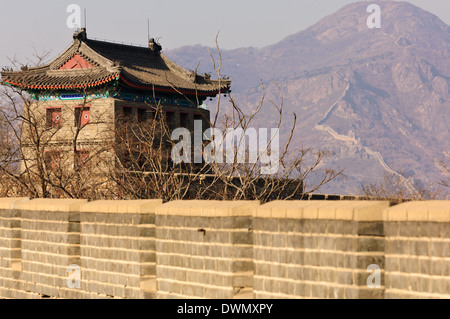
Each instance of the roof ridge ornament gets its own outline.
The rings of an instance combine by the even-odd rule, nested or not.
[[[65,91],[80,88],[95,90],[101,86],[117,86],[126,90],[150,91],[149,95],[156,91],[162,94],[184,94],[189,96],[212,97],[230,90],[231,80],[214,80],[202,74],[192,73],[173,62],[163,54],[162,49],[157,38],[148,41],[149,48],[142,48],[97,40],[86,39],[86,28],[77,30],[72,45],[58,57],[47,65],[29,69],[25,71],[12,72],[2,71],[2,81],[16,87],[35,92],[49,90]],[[62,70],[57,70],[70,61]],[[80,66],[79,70],[75,69]]]
[[[160,44],[156,43],[154,38],[150,38],[149,41],[149,48],[153,51],[155,55],[160,55],[160,53],[162,50],[162,46]]]
[[[74,39],[76,40],[83,41],[87,40],[87,35],[86,28],[81,28],[81,30],[80,31],[76,31],[73,36]]]

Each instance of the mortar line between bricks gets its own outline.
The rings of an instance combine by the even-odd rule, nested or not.
[[[57,269],[60,268],[66,271],[69,265],[59,265],[47,263],[45,263],[37,261],[30,261],[26,260],[28,261],[22,261],[22,265],[32,265],[48,267],[52,267]],[[24,268],[22,271],[22,273],[30,273],[39,274],[41,273],[37,273],[32,270],[26,270],[25,267]]]
[[[6,221],[13,220],[22,220],[22,218],[20,217],[6,217],[0,216],[0,220],[8,220]]]
[[[11,241],[20,241],[22,240],[21,237],[0,237],[0,240]]]
[[[177,283],[183,286],[198,286],[208,288],[217,288],[219,289],[233,291],[234,287],[229,286],[209,285],[211,284],[200,283],[189,281],[181,281],[172,279],[164,278],[157,278],[157,283],[159,283],[161,281],[172,283]]]
[[[168,292],[164,291],[158,291],[157,294],[160,295],[166,296],[170,296],[183,299],[188,299],[186,298],[192,299],[203,300],[204,298],[196,296],[185,295],[181,294]]]
[[[310,300],[318,300],[322,299],[318,297],[304,296],[300,296],[302,297],[298,297],[295,299]],[[261,292],[263,293],[259,293],[263,295],[268,296],[272,295],[272,293],[266,292]],[[270,297],[263,297],[263,299],[270,299]]]
[[[28,294],[35,295],[37,297],[39,294],[35,292],[29,292],[12,288],[2,287],[0,287],[0,289],[6,290],[7,291],[16,292],[22,294]],[[1,299],[8,300],[13,300],[17,298],[9,298],[2,296]]]
[[[53,223],[51,222],[60,223],[69,223],[67,222],[69,221],[64,218],[57,220],[59,219],[50,219],[42,218],[44,219],[39,219],[38,216],[32,216],[35,217],[31,219],[24,216],[18,218],[23,221],[32,223],[36,222]],[[67,212],[65,212],[66,216],[62,216],[61,214],[61,217],[67,217]],[[58,214],[58,212],[54,212],[52,213]],[[51,213],[50,211],[49,213]]]
[[[31,219],[21,218],[20,220],[23,228],[23,225],[27,226],[27,223],[31,225],[39,225],[44,227],[46,225],[67,225],[71,223],[73,223],[67,220],[47,220],[49,219],[43,220],[38,220],[40,219],[35,220]]]
[[[153,266],[157,264],[155,262],[151,263],[151,262],[146,263],[140,262],[128,262],[120,260],[104,260],[106,259],[83,257],[83,259],[90,259],[92,260],[106,262],[111,263],[111,262],[124,264],[129,265],[138,265],[143,267],[146,266]],[[64,266],[60,265],[52,264],[36,261],[22,260],[22,265],[29,264],[33,264],[49,266],[66,269],[70,265]],[[22,272],[26,272],[28,273],[33,271],[31,271],[23,270]],[[89,268],[85,267],[87,268],[85,269],[91,269]],[[82,260],[80,257],[80,261]]]
[[[389,237],[385,237],[385,240],[388,241],[395,241],[393,240],[400,241],[406,241],[410,242],[412,241],[431,242],[442,242],[449,243],[450,245],[450,238],[434,237],[414,237],[396,236],[393,236]]]
[[[32,274],[39,275],[39,277],[50,278],[58,279],[61,280],[65,281],[67,280],[67,276],[62,276],[52,273],[46,273],[38,272],[40,273],[32,272],[28,272],[27,270],[26,274]],[[22,280],[27,283],[36,283],[43,284],[41,281],[37,282],[35,281],[37,280],[31,281]],[[57,288],[60,286],[52,286]]]
[[[255,250],[272,250],[283,251],[294,252],[309,253],[313,252],[316,253],[320,253],[343,254],[357,256],[384,256],[386,255],[384,251],[375,251],[371,252],[365,251],[357,252],[359,251],[334,250],[327,250],[319,248],[303,248],[281,247],[275,247],[257,246],[253,246]],[[255,259],[258,257],[254,257]]]
[[[22,262],[34,262],[30,260],[29,260],[27,255],[25,254],[37,256],[35,255],[43,256],[47,256],[63,258],[71,259],[80,258],[80,255],[78,254],[71,255],[58,253],[53,253],[45,252],[39,251],[41,252],[36,251],[22,250],[22,258],[21,256]]]
[[[233,277],[242,275],[246,275],[247,276],[249,272],[228,272],[213,270],[204,269],[200,269],[188,268],[179,266],[163,265],[157,265],[157,270],[158,272],[158,268],[162,268],[169,269],[178,270],[186,272],[204,273],[208,273],[217,275],[221,275],[229,277]]]
[[[50,241],[36,240],[26,240],[22,239],[22,247],[22,251],[29,251],[34,252],[37,250],[31,250],[24,248],[23,247],[23,246],[27,247],[24,244],[38,243],[39,245],[37,246],[42,247],[45,245],[53,246],[70,247],[78,247],[81,245],[77,243],[59,243]],[[39,253],[44,253],[46,252],[39,251]]]
[[[6,251],[4,250],[9,251],[7,252],[22,250],[19,248],[14,248],[4,247],[0,247],[0,251]],[[1,256],[1,258],[6,258],[3,256]]]
[[[255,265],[256,264],[261,264],[281,266],[289,268],[291,267],[296,268],[306,268],[320,270],[326,270],[344,272],[354,272],[367,273],[367,269],[361,268],[347,268],[343,267],[323,266],[318,266],[302,264],[291,264],[275,262],[263,261],[258,260],[254,260]],[[382,269],[381,270],[382,273],[386,270]]]
[[[168,243],[179,243],[193,245],[198,245],[219,246],[230,246],[234,248],[245,248],[254,247],[254,245],[250,244],[235,244],[231,242],[229,243],[206,242],[198,242],[183,240],[162,239],[157,238],[155,242],[156,242],[157,245],[159,242]]]
[[[163,255],[166,256],[178,256],[190,258],[201,259],[208,259],[217,260],[230,261],[228,260],[237,261],[252,261],[253,263],[254,258],[247,258],[227,257],[215,257],[200,255],[185,254],[177,253],[173,253],[157,252],[157,256]]]
[[[20,227],[1,227],[0,225],[0,231],[8,231],[15,230],[19,230],[22,228]]]
[[[34,234],[38,233],[40,235],[44,234],[48,234],[56,236],[60,236],[77,235],[79,236],[81,234],[79,231],[75,232],[63,231],[54,231],[40,230],[35,230],[23,229],[22,227],[21,232],[22,236],[22,240],[31,240],[23,237],[29,234]]]
[[[101,274],[112,275],[116,276],[117,275],[121,275],[127,277],[142,278],[145,277],[138,274],[135,274],[118,271],[117,272],[104,270],[99,270],[94,268],[84,267],[80,267],[81,269],[82,274],[90,273]],[[150,278],[156,277],[154,275],[152,276],[148,275],[150,276],[144,276]],[[81,280],[88,280],[85,278],[83,279],[83,275]]]
[[[107,285],[109,286],[125,288],[130,289],[136,289],[140,290],[140,288],[139,287],[135,287],[123,285],[121,284],[115,284],[110,282],[106,282],[102,281],[85,279],[82,278],[81,281],[82,284],[87,284],[85,285],[92,284]],[[61,287],[64,288],[66,287]]]
[[[156,226],[152,224],[137,225],[127,224],[91,224],[97,226],[112,227],[124,227],[124,226],[128,227],[137,228],[138,230],[143,229],[156,229]],[[3,229],[8,230],[21,229],[22,231],[29,232],[48,232],[43,228],[45,228],[43,224],[42,226],[44,227],[38,229],[34,229],[26,228],[27,225],[23,225],[19,228],[5,228]],[[68,226],[70,223],[66,221],[64,222],[53,222],[48,222],[49,226],[50,225],[60,224],[57,226]],[[82,226],[80,227],[86,226],[90,226],[83,222],[79,224]],[[65,232],[59,231],[59,233],[70,233],[66,231]],[[0,230],[2,229],[0,226]],[[58,231],[53,231],[56,232]],[[85,233],[88,234],[90,233]]]
[[[9,287],[0,287],[0,289],[3,288],[3,289],[7,289],[17,291],[23,293],[26,291],[24,290],[20,290]],[[28,284],[31,282],[21,281],[17,280],[18,283],[24,284]],[[33,292],[31,293],[36,293],[37,295],[37,292]],[[14,282],[16,282],[15,280]],[[2,298],[4,298],[3,296]]]
[[[315,233],[293,232],[281,232],[265,231],[255,230],[254,228],[253,233],[256,235],[260,234],[269,235],[294,236],[309,237],[321,237],[342,238],[354,239],[363,238],[383,238],[385,237],[373,236],[363,235],[351,234],[329,233]]]
[[[154,228],[157,226],[154,224],[139,224],[119,223],[105,223],[97,222],[95,223],[91,222],[87,222],[83,221],[79,223],[83,226],[105,227],[122,227],[124,226],[136,228]]]
[[[91,272],[98,274],[104,274],[118,276],[116,275],[121,275],[126,277],[141,278],[153,279],[156,277],[154,276],[142,276],[138,275],[119,272],[99,271],[95,269],[89,268],[83,268],[82,266],[81,270],[82,276],[81,280],[84,281],[92,281],[85,278],[83,278],[83,274],[85,274]],[[67,276],[61,276],[55,273],[46,273],[30,271],[21,271],[25,274],[30,275],[28,274],[33,274],[38,275],[44,277],[57,278],[65,280],[67,279]],[[13,281],[28,283],[32,283],[33,282],[29,281],[22,279],[23,280],[10,279],[6,277],[0,277],[1,278],[7,279]],[[65,269],[68,267],[59,267]]]
[[[296,280],[288,278],[271,277],[259,276],[255,275],[254,278],[255,279],[274,281],[281,281],[289,283],[316,285],[330,287],[343,288],[362,289],[366,287],[366,285],[360,285],[362,286],[354,285],[349,285],[337,283],[334,281],[327,282],[325,281],[301,280]],[[376,289],[379,290],[383,290],[385,286],[379,286],[381,287]],[[368,288],[366,289],[370,289],[372,288]],[[370,275],[369,273],[368,276]]]
[[[71,258],[80,257],[80,255],[78,254],[70,255],[66,253],[54,253],[43,251],[30,250],[26,249],[22,249],[22,258],[24,261],[27,260],[25,255],[23,254],[38,255],[46,255],[56,257],[54,256],[60,257],[64,257]],[[76,245],[75,245],[73,246],[78,246]]]
[[[433,261],[445,261],[450,262],[450,257],[431,256],[429,255],[417,255],[407,254],[409,255],[401,254],[386,254],[386,259],[391,258],[409,259],[412,258],[417,259],[421,259]]]
[[[450,274],[449,276],[435,275],[431,275],[427,274],[419,273],[408,272],[408,273],[397,271],[386,271],[386,275],[392,275],[406,277],[420,277],[424,279],[446,279],[450,280]]]
[[[290,295],[282,293],[277,293],[268,291],[254,290],[255,299],[258,300],[257,294],[265,296],[264,295],[274,296],[283,299],[312,299],[312,297],[301,296],[295,295]],[[269,299],[267,298],[262,298],[265,299]]]
[[[145,250],[141,249],[137,249],[118,247],[98,246],[81,244],[80,246],[82,251],[86,249],[91,249],[95,251],[102,251],[106,250],[111,251],[133,252],[134,253],[154,253],[157,251],[154,249],[149,249]]]
[[[157,228],[159,230],[173,230],[178,231],[182,230],[198,232],[198,229],[201,228],[207,231],[222,232],[248,232],[250,228],[216,228],[199,226],[197,227],[191,227],[181,226],[183,227],[162,226],[158,225]]]
[[[107,259],[96,257],[83,256],[85,255],[81,256],[80,260],[90,260],[106,262],[110,263],[112,262],[117,263],[134,265],[147,266],[155,265],[157,263],[155,262],[149,262],[131,261],[127,261],[116,259]]]
[[[418,296],[435,298],[446,299],[450,299],[450,296],[436,293],[431,293],[415,291],[404,290],[395,288],[389,288],[385,290],[385,295],[387,295],[389,293],[405,294],[413,296]]]
[[[87,238],[92,238],[109,239],[107,238],[116,239],[136,240],[146,240],[146,241],[150,240],[154,241],[155,237],[154,236],[144,237],[141,236],[137,237],[121,235],[113,235],[101,234],[85,233],[81,233],[80,240]]]
[[[81,221],[80,222],[76,222],[82,225],[99,227],[97,226],[116,227],[121,227],[123,226],[139,228],[156,228],[155,224],[140,224],[118,223],[97,223]],[[66,220],[61,221],[51,220],[42,220],[22,219],[17,219],[26,225],[26,223],[31,223],[29,224],[35,225],[44,224],[43,227],[46,224],[54,225],[55,224],[62,225],[66,225],[71,223],[73,223]]]

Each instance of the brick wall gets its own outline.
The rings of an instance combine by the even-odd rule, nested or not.
[[[21,272],[22,268],[21,263],[21,211],[16,209],[16,205],[29,199],[2,199],[0,202],[0,297],[13,298],[20,298],[24,295],[21,285]]]
[[[386,211],[385,222],[386,262],[386,298],[450,298],[450,209],[448,201],[437,201],[433,202],[408,203],[394,207]]]
[[[154,298],[156,293],[155,213],[155,208],[162,204],[161,200],[150,200],[146,201],[96,201],[83,206],[81,210],[81,255],[82,285],[81,289],[88,292],[88,297],[110,297],[138,299],[143,298]]]
[[[212,298],[235,299],[256,298],[450,298],[450,201],[414,202],[393,206],[388,202],[364,201],[305,201],[273,202],[261,205],[257,202],[177,201],[164,204],[160,201],[107,201],[0,199],[0,298]],[[68,288],[68,280],[72,274],[69,265],[78,265],[81,272],[80,287]],[[372,270],[371,265],[379,268]]]
[[[253,273],[252,217],[259,204],[255,202],[230,202],[226,203],[217,201],[196,201],[190,202],[176,201],[157,208],[157,215],[156,219],[157,229],[156,243],[157,247],[157,270],[158,298],[201,298],[226,299],[252,297]]]
[[[383,298],[383,288],[373,289],[367,287],[367,267],[374,264],[384,267],[384,249],[382,211],[390,205],[386,202],[356,202],[352,201],[332,202],[319,202],[305,201],[281,202],[277,201],[261,206],[254,219],[254,261],[255,265],[254,288],[255,298],[273,298]]]
[[[15,204],[21,210],[11,209],[13,217],[20,215],[20,252],[16,251],[17,259],[13,265],[14,277],[16,285],[13,289],[6,292],[16,298],[45,298],[49,297],[62,298],[77,298],[78,292],[67,288],[67,267],[72,264],[80,264],[79,242],[80,238],[79,207],[88,201],[82,200],[34,200],[32,201],[22,201],[21,205]]]

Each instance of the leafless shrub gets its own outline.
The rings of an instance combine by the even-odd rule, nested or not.
[[[22,196],[52,198],[125,199],[159,198],[166,201],[182,199],[257,200],[264,202],[279,199],[302,199],[306,191],[313,192],[341,175],[342,171],[327,169],[321,171],[322,177],[318,183],[311,186],[307,179],[313,172],[317,173],[326,153],[308,148],[291,151],[291,143],[296,123],[296,115],[287,141],[277,156],[279,170],[267,175],[262,169],[261,153],[257,153],[257,160],[243,163],[226,158],[222,161],[191,163],[172,163],[171,151],[177,142],[171,139],[172,129],[165,120],[164,105],[152,104],[147,106],[153,116],[143,121],[124,121],[111,117],[111,112],[100,113],[88,124],[83,125],[80,117],[84,110],[95,102],[87,97],[89,92],[79,91],[85,97],[73,111],[70,122],[75,117],[75,125],[62,121],[55,125],[41,104],[36,104],[25,91],[14,88],[3,88],[0,110],[0,176],[0,196]],[[228,99],[230,111],[221,116],[221,97],[219,97],[213,119],[204,119],[210,127],[220,129],[223,138],[230,129],[245,131],[253,127],[253,121],[262,109],[265,98],[264,86],[262,86],[262,97],[256,110],[247,115],[230,94]],[[279,90],[280,103],[270,102],[278,119],[276,129],[281,128],[283,109],[283,96]],[[234,160],[242,150],[241,144],[246,142],[241,138],[233,148]],[[217,76],[221,82],[221,57],[218,64],[211,54]],[[88,158],[83,155],[83,146],[90,143]],[[205,148],[214,141],[204,138],[201,147]],[[245,145],[246,158],[250,157],[251,145]],[[269,150],[275,141],[270,137],[265,147]],[[89,128],[89,142],[82,134]]]
[[[389,200],[393,202],[400,202],[414,200],[434,200],[440,197],[441,191],[439,190],[431,191],[416,183],[415,183],[413,191],[410,186],[405,184],[404,178],[400,175],[384,172],[383,177],[379,182],[362,185],[362,190],[365,196],[375,199],[382,199]]]
[[[446,177],[446,178],[441,180],[439,183],[439,185],[443,186],[445,188],[450,188],[450,163],[446,163],[445,161],[439,161],[438,164],[441,170]]]

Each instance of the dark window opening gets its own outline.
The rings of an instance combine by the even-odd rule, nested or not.
[[[61,127],[62,121],[62,109],[60,108],[53,108],[51,109],[47,109],[47,120],[46,118],[47,123],[47,127],[50,127],[57,128]]]
[[[124,121],[130,123],[128,122],[133,122],[133,118],[132,117],[133,113],[133,109],[128,107],[124,107],[123,109],[123,113]]]
[[[187,113],[180,113],[180,126],[189,130],[192,130],[192,128],[190,124],[189,118],[189,114]]]
[[[148,118],[147,117],[147,110],[145,109],[138,109],[138,123],[142,123],[146,122]]]
[[[82,108],[75,108],[75,121],[74,125],[77,127],[83,127],[89,124],[90,122],[91,115],[90,112],[90,108],[86,107]]]
[[[166,112],[166,122],[170,131],[176,130],[175,129],[179,126],[177,122],[176,121],[176,113],[174,112]]]

